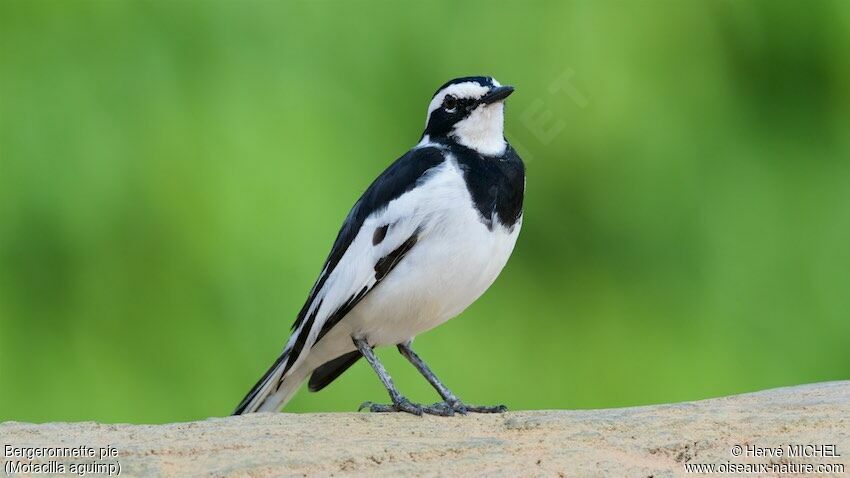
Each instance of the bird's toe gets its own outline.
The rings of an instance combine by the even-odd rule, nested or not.
[[[505,405],[485,406],[467,406],[466,407],[469,412],[478,413],[504,413],[508,410]]]
[[[428,406],[422,408],[425,413],[433,415],[444,416],[452,416],[455,414],[455,410],[450,406],[444,402],[439,402],[432,405]]]
[[[364,402],[359,406],[358,411],[367,410],[374,413],[404,412],[419,416],[423,414],[425,407],[410,401],[405,398],[403,398],[392,404],[380,404],[369,401]]]
[[[396,411],[407,412],[419,416],[423,415],[423,407],[408,400],[404,399],[393,405]]]
[[[456,412],[463,415],[470,413],[503,413],[507,411],[507,407],[504,405],[487,406],[467,405],[460,400],[455,398],[442,402],[445,406],[450,408]]]

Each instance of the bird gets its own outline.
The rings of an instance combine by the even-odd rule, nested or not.
[[[346,216],[322,269],[292,327],[291,334],[281,354],[234,410],[233,415],[280,410],[309,376],[308,389],[314,393],[326,387],[361,358],[365,358],[389,394],[390,404],[364,402],[359,410],[448,416],[471,413],[500,413],[508,410],[504,405],[480,406],[465,404],[446,386],[411,348],[414,337],[459,315],[489,288],[505,266],[515,246],[522,225],[525,184],[525,164],[504,136],[505,99],[514,92],[513,86],[503,86],[491,76],[470,76],[452,79],[438,88],[429,102],[425,128],[417,144],[383,171],[368,187]],[[429,406],[411,401],[398,390],[373,348],[393,345],[434,388],[443,400]]]

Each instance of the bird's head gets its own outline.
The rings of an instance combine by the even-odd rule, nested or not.
[[[504,101],[515,89],[510,86],[503,86],[492,77],[475,76],[454,79],[446,83],[437,90],[429,105],[423,140],[445,138],[472,149],[484,155],[498,155],[503,153],[506,147],[503,131],[504,113]]]

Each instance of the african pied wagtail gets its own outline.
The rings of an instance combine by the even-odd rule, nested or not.
[[[503,136],[504,101],[515,89],[501,85],[492,77],[467,77],[450,80],[436,91],[429,105],[425,130],[418,144],[391,165],[368,187],[346,218],[322,270],[294,324],[292,334],[281,355],[236,408],[234,414],[277,410],[286,403],[309,375],[309,391],[319,391],[364,356],[389,392],[391,405],[364,403],[373,412],[399,411],[443,415],[472,412],[503,412],[505,406],[467,406],[442,384],[410,347],[412,338],[460,314],[492,284],[505,265],[513,249],[521,227],[525,177],[523,162]],[[444,401],[428,406],[412,403],[397,390],[390,377],[373,352],[374,346],[394,345],[436,389]]]

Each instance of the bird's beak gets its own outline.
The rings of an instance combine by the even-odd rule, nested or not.
[[[486,94],[478,100],[477,104],[490,104],[499,101],[503,100],[513,93],[515,87],[509,86],[501,86],[492,89]]]

